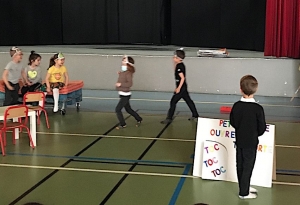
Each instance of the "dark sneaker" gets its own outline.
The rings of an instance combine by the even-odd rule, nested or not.
[[[126,128],[126,125],[122,126],[120,125],[116,127],[117,130]]]
[[[142,120],[138,121],[137,120],[136,127],[139,127],[141,125],[142,121]]]
[[[172,122],[172,120],[170,119],[166,119],[160,122],[162,124],[168,124]]]

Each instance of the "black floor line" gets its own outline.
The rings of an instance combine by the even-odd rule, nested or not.
[[[29,189],[22,194],[9,204],[9,205],[13,205],[20,201],[22,199],[47,180],[59,171],[60,170],[55,170],[53,171],[37,183]],[[88,149],[104,137],[102,136],[96,139],[91,143],[84,148],[75,155],[73,156],[78,156]],[[117,124],[115,125],[103,134],[104,136],[111,132],[111,131],[115,129],[115,127],[119,125],[120,124]],[[74,160],[72,159],[70,159],[63,164],[59,167],[64,167],[68,164]],[[130,115],[125,118],[126,121],[130,116]],[[139,110],[135,111],[138,112],[138,111]]]
[[[101,203],[100,201],[100,205],[104,205],[110,198],[119,187],[129,175],[130,174],[125,174],[113,188],[102,201]],[[141,160],[151,148],[155,143],[157,140],[167,128],[171,123],[168,123],[160,132],[147,148],[144,151],[137,160]],[[133,170],[138,164],[139,163],[134,163],[130,168],[128,171],[128,172],[133,171]]]
[[[113,162],[101,161],[85,160],[80,160],[74,159],[73,162],[91,163],[95,163],[108,164],[115,164],[128,165],[132,165],[136,163],[124,162]],[[167,165],[159,164],[137,163],[137,165],[142,166],[152,166],[159,167],[176,168],[185,168],[184,166],[180,165]]]

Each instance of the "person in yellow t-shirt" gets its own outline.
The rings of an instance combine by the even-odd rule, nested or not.
[[[47,91],[48,92],[52,91],[53,92],[54,104],[53,112],[57,112],[58,111],[59,91],[62,87],[66,87],[68,84],[69,78],[67,70],[65,66],[64,67],[65,58],[63,54],[62,53],[58,53],[51,57],[48,70],[45,81],[46,81]]]

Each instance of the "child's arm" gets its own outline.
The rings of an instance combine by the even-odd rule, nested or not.
[[[229,120],[230,118],[230,125],[234,128],[235,128],[236,130],[237,126],[234,119],[235,119],[234,116],[234,104],[231,110]]]
[[[132,74],[131,73],[127,73],[126,76],[126,82],[118,84],[121,85],[116,87],[121,87],[119,86],[130,88],[133,84],[132,78]]]
[[[14,90],[14,89],[9,83],[7,79],[8,73],[9,72],[6,68],[3,73],[2,78],[5,84],[9,90]]]
[[[64,73],[65,77],[65,86],[68,86],[69,81],[69,77],[68,72],[66,72]]]
[[[259,136],[263,135],[266,129],[266,125],[265,118],[264,110],[262,108],[261,114],[260,112],[257,119],[258,121],[258,136]]]
[[[183,84],[185,80],[185,78],[183,74],[184,73],[179,73],[180,78],[181,78],[179,86],[175,89],[175,93],[179,93]]]
[[[50,84],[49,79],[51,75],[49,74],[51,73],[47,73],[45,80],[47,87],[47,92],[50,92],[51,91],[50,86]]]
[[[22,69],[21,73],[23,78],[24,84],[32,85],[31,84],[30,82],[29,82],[25,71]]]

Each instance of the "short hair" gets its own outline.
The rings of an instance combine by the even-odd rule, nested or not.
[[[252,95],[253,94],[257,91],[258,86],[258,82],[256,78],[254,76],[250,75],[246,75],[242,77],[240,81],[240,87],[243,93],[247,95],[248,96]]]
[[[179,49],[174,52],[175,55],[183,60],[185,57],[185,51],[181,49]]]
[[[22,53],[22,50],[19,48],[15,46],[14,46],[10,49],[9,53],[10,51],[10,56],[12,57],[17,53]]]

